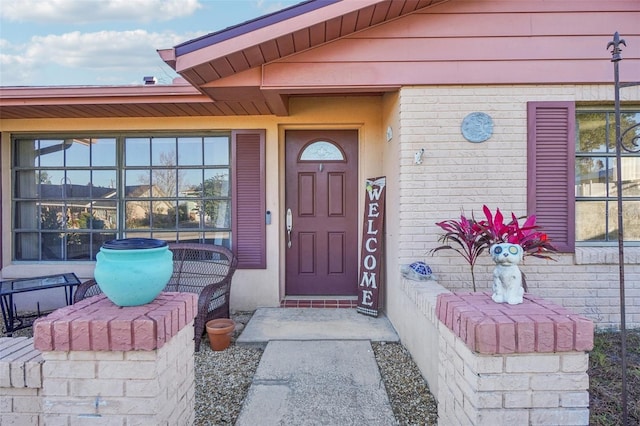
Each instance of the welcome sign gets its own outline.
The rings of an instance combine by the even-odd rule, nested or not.
[[[377,317],[379,305],[379,294],[381,282],[381,269],[383,261],[383,233],[385,198],[386,176],[366,180],[366,190],[364,216],[363,233],[361,252],[360,275],[358,287],[358,299],[357,312],[367,315]]]

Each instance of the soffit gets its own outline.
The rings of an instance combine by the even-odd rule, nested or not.
[[[161,117],[206,116],[245,114],[250,112],[265,113],[269,111],[264,102],[250,102],[246,105],[229,105],[225,102],[217,103],[190,85],[157,85],[153,86],[63,87],[0,87],[0,119],[72,118]]]

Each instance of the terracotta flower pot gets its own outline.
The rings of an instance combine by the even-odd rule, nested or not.
[[[211,349],[215,351],[221,351],[227,348],[230,344],[232,335],[235,328],[235,322],[230,319],[222,318],[208,321],[206,324],[206,328]]]

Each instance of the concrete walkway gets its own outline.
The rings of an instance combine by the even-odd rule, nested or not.
[[[257,310],[237,340],[235,344],[266,345],[265,349],[237,422],[236,426],[273,425],[373,425],[388,426],[396,423],[371,347],[371,341],[399,341],[398,336],[386,317],[373,318],[359,314],[353,309],[336,309],[262,308]]]

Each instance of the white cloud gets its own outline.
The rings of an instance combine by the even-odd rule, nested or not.
[[[125,68],[147,63],[150,58],[157,58],[156,47],[176,44],[182,38],[170,33],[149,33],[143,30],[133,30],[129,31],[102,31],[90,33],[81,33],[77,31],[60,35],[35,36],[24,54],[37,63],[41,60],[71,67],[102,68]]]
[[[53,22],[73,23],[77,24],[102,21],[166,21],[176,18],[190,15],[202,7],[199,0],[0,0],[0,16],[11,21],[52,23]]]
[[[144,30],[132,30],[130,31],[102,31],[90,33],[72,32],[60,35],[33,36],[27,44],[11,44],[4,40],[0,41],[3,48],[0,57],[0,74],[2,78],[0,85],[18,85],[22,84],[39,85],[37,74],[47,67],[56,67],[66,69],[70,72],[77,71],[94,74],[97,81],[107,81],[114,73],[123,72],[136,75],[136,81],[141,82],[143,76],[158,72],[159,67],[170,71],[168,66],[163,64],[155,49],[173,46],[187,39],[194,38],[197,34],[177,34],[173,32],[151,33]],[[77,84],[92,84],[84,81]],[[114,84],[124,84],[120,81]]]

